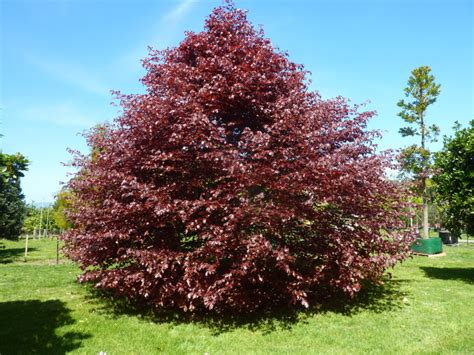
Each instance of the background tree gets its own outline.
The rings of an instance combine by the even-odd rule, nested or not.
[[[420,145],[412,145],[402,150],[401,156],[402,169],[407,173],[413,176],[418,184],[417,189],[422,198],[423,220],[423,238],[429,238],[429,217],[428,200],[429,202],[427,180],[429,176],[431,164],[431,154],[426,144],[435,141],[440,129],[435,125],[428,126],[426,119],[426,111],[429,106],[435,102],[440,92],[440,85],[434,83],[435,78],[431,73],[431,68],[427,66],[423,66],[413,70],[404,91],[408,101],[402,100],[398,101],[398,106],[402,109],[398,115],[410,125],[400,129],[400,132],[403,137],[410,136],[420,136]]]
[[[72,194],[68,190],[64,189],[57,194],[53,207],[53,214],[54,222],[57,227],[60,231],[64,231],[72,227],[72,224],[66,214],[66,210],[71,207]]]
[[[360,112],[343,98],[324,100],[308,89],[304,68],[289,61],[287,55],[274,49],[269,41],[247,21],[245,12],[229,5],[213,10],[201,33],[188,32],[178,47],[161,51],[153,50],[143,62],[147,73],[141,81],[148,87],[145,94],[119,95],[124,112],[112,126],[94,128],[87,137],[93,154],[76,156],[74,164],[80,171],[67,185],[74,197],[68,212],[74,227],[64,234],[66,255],[78,262],[84,272],[80,281],[93,281],[98,288],[161,308],[176,308],[187,311],[250,312],[269,307],[307,305],[312,299],[338,293],[351,296],[360,290],[364,281],[378,281],[386,269],[408,256],[411,239],[402,229],[405,206],[398,185],[386,179],[383,174],[391,159],[385,154],[377,155],[372,140],[378,134],[365,129],[372,112]]]
[[[66,215],[66,210],[70,205],[70,201],[72,197],[71,193],[68,190],[64,189],[56,194],[54,204],[47,206],[38,206],[33,203],[26,206],[26,217],[23,224],[22,232],[30,234],[37,233],[43,235],[46,230],[48,234],[55,234],[68,229],[72,226],[71,223]]]
[[[42,236],[53,234],[57,234],[61,229],[56,222],[56,216],[55,218],[57,212],[54,205],[44,206],[38,206],[33,203],[26,206],[26,216],[24,220],[22,229],[22,233],[27,234],[34,234]]]
[[[40,215],[40,209],[37,207],[32,203],[27,205],[26,206],[25,213],[25,217],[23,222],[22,231],[21,229],[22,234],[27,234],[31,235],[35,233],[39,228],[41,218]]]
[[[15,239],[19,237],[25,212],[25,208],[24,197],[21,190],[20,182],[20,178],[24,176],[22,172],[27,170],[28,163],[27,159],[20,154],[11,155],[0,152],[0,238]]]
[[[443,150],[435,154],[435,163],[436,173],[433,180],[436,182],[438,200],[444,211],[444,225],[453,233],[459,236],[462,230],[466,230],[468,234],[474,235],[474,120],[471,120],[469,126],[463,129],[458,125],[454,126],[455,132],[453,137],[444,137],[444,145]]]

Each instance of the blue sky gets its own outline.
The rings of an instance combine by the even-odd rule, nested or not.
[[[71,169],[60,164],[70,160],[67,147],[87,151],[84,140],[78,133],[100,122],[114,119],[119,108],[111,106],[111,89],[127,93],[144,92],[139,80],[144,73],[139,62],[147,53],[146,46],[161,48],[177,45],[183,37],[185,30],[201,31],[205,18],[214,6],[221,4],[221,0],[167,0],[163,1],[125,0],[0,0],[0,17],[1,31],[0,114],[1,150],[6,153],[21,152],[31,160],[30,168],[22,182],[27,201],[50,202]],[[439,99],[428,111],[428,121],[440,125],[442,134],[452,134],[451,127],[456,119],[464,125],[474,117],[473,100],[473,6],[471,0],[352,0],[319,1],[287,0],[236,0],[236,6],[249,10],[249,18],[256,25],[261,24],[274,45],[289,52],[290,58],[312,72],[312,89],[319,91],[324,98],[342,95],[357,103],[370,100],[368,108],[378,111],[378,115],[369,126],[386,132],[378,145],[383,149],[396,149],[411,143],[410,139],[399,137],[398,130],[402,124],[396,103],[401,98],[411,69],[428,64],[442,87]],[[441,148],[439,143],[432,146],[434,150]]]

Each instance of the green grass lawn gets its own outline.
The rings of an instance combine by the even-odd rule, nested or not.
[[[213,320],[191,321],[173,317],[158,319],[131,311],[121,311],[107,302],[93,296],[87,287],[76,283],[75,278],[79,271],[75,265],[62,259],[56,266],[56,240],[29,240],[30,254],[24,263],[24,240],[17,242],[2,241],[6,249],[0,249],[0,354],[30,353],[58,354],[71,352],[93,354],[103,351],[109,354],[226,354],[259,354],[278,353],[319,354],[323,353],[342,354],[369,353],[391,354],[430,353],[474,354],[474,245],[445,248],[447,256],[438,258],[415,257],[394,269],[392,279],[387,281],[383,290],[375,289],[362,295],[357,301],[345,306],[325,305],[318,310],[285,317],[281,315],[256,319],[226,321],[220,322]]]

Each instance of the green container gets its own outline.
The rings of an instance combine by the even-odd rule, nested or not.
[[[418,238],[414,244],[412,246],[412,251],[419,253],[428,254],[437,254],[442,252],[442,242],[441,238],[427,238],[429,239]]]

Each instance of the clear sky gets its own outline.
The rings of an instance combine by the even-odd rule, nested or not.
[[[144,92],[138,79],[144,74],[139,61],[147,54],[146,46],[161,48],[177,45],[183,37],[185,30],[201,31],[205,17],[221,0],[149,0],[0,0],[1,47],[0,98],[0,131],[2,135],[0,149],[5,153],[21,152],[31,160],[31,166],[22,183],[27,201],[50,202],[71,169],[60,164],[70,160],[67,147],[87,151],[84,140],[78,133],[100,122],[114,119],[119,108],[111,106],[111,89],[129,93]],[[422,65],[429,65],[442,89],[438,101],[428,111],[428,121],[440,125],[442,134],[452,134],[451,127],[456,119],[464,125],[473,117],[473,1],[469,0],[339,0],[333,1],[305,0],[235,0],[237,7],[249,10],[249,18],[256,25],[261,24],[274,45],[288,52],[293,61],[304,64],[312,73],[312,89],[319,91],[324,98],[342,95],[357,103],[370,100],[369,108],[378,112],[369,127],[384,130],[384,138],[379,142],[380,148],[399,148],[412,142],[407,138],[401,138],[397,132],[402,124],[396,103],[401,97],[411,70]],[[441,148],[439,143],[432,146],[434,150]]]

